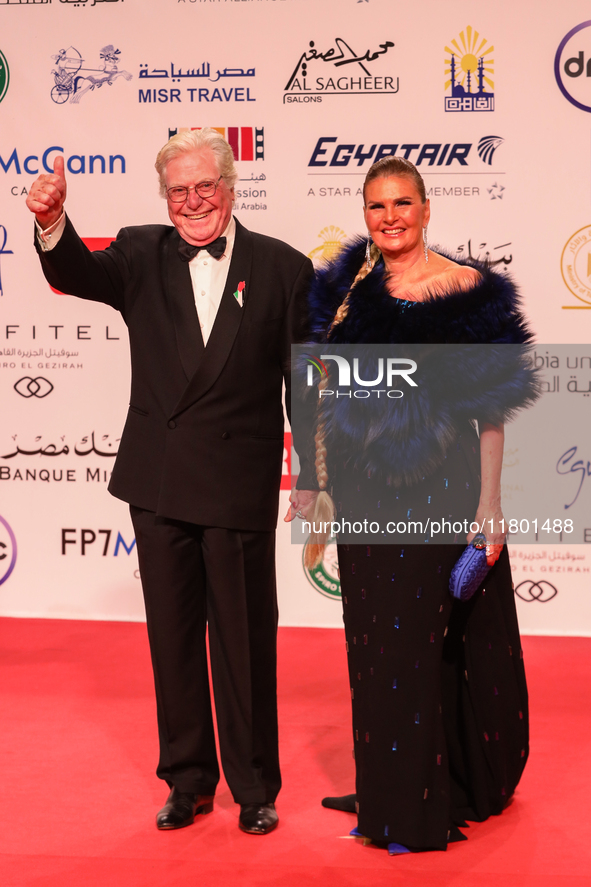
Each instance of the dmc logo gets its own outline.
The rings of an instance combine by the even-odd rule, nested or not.
[[[25,398],[37,397],[41,399],[47,396],[54,390],[54,386],[46,379],[42,377],[33,378],[26,376],[17,381],[13,387],[15,391]]]
[[[401,376],[410,387],[418,387],[416,382],[409,376],[417,370],[417,363],[413,360],[405,358],[395,358],[387,357],[384,363],[384,358],[378,358],[377,362],[376,379],[366,380],[360,378],[359,358],[353,358],[353,380],[358,385],[367,387],[356,389],[352,391],[336,391],[336,397],[353,397],[359,399],[368,399],[374,392],[378,397],[385,392],[388,398],[398,399],[404,396],[402,391],[392,389],[394,377]],[[302,355],[307,363],[307,386],[311,387],[318,383],[318,379],[314,379],[315,371],[320,376],[319,397],[335,396],[335,391],[325,387],[329,382],[330,373],[324,362],[330,360],[336,363],[338,371],[338,388],[351,388],[351,366],[349,360],[340,355],[330,354],[324,354],[319,357],[312,355]],[[385,375],[387,389],[377,389],[372,392],[366,389],[373,388],[382,383]]]
[[[554,65],[555,78],[562,93],[569,102],[581,110],[591,112],[591,32],[587,29],[591,27],[591,21],[585,21],[569,31],[560,43],[555,56]]]
[[[324,96],[339,95],[357,95],[396,94],[399,89],[399,78],[388,73],[379,75],[368,67],[372,63],[388,53],[396,44],[389,40],[379,44],[377,48],[368,48],[360,53],[355,50],[342,38],[336,37],[333,45],[323,50],[317,48],[314,41],[310,40],[307,49],[300,55],[284,89],[283,103],[321,102]]]
[[[10,77],[8,64],[4,55],[0,50],[0,102],[3,100],[8,88]]]
[[[516,595],[522,600],[526,602],[530,602],[537,601],[541,603],[546,603],[552,600],[559,592],[554,585],[545,580],[536,581],[532,580],[526,580],[518,584],[514,590]]]
[[[0,515],[0,585],[4,583],[9,577],[13,570],[17,559],[17,546],[15,536],[11,528],[4,518]]]
[[[339,576],[336,541],[332,536],[328,541],[321,561],[316,567],[309,569],[305,566],[304,559],[307,542],[303,549],[302,561],[303,569],[307,579],[317,592],[326,597],[337,601],[341,600],[341,588]]]
[[[212,127],[224,137],[231,146],[235,161],[243,161],[264,160],[264,127]],[[202,127],[181,127],[168,130],[168,139],[179,133],[202,129]],[[257,181],[262,180],[258,177]]]
[[[489,135],[484,137],[479,140],[477,148],[478,154],[483,161],[489,165],[492,165],[493,156],[496,150],[504,141],[504,139],[498,136]]]
[[[454,112],[494,111],[494,83],[490,76],[494,73],[492,54],[495,49],[469,25],[465,31],[460,32],[459,37],[451,41],[451,47],[446,46],[445,50],[449,55],[445,60],[446,91],[450,90],[450,94],[445,96],[445,111]],[[490,89],[486,92],[485,85]]]
[[[123,77],[128,81],[132,79],[132,75],[126,71],[118,69],[120,50],[111,45],[107,45],[100,50],[99,57],[99,68],[83,67],[85,61],[77,49],[71,46],[66,49],[60,49],[57,55],[50,56],[57,66],[51,71],[54,77],[54,85],[51,90],[51,99],[58,104],[62,104],[69,100],[73,103],[78,103],[83,95],[106,83],[111,86],[118,77]]]

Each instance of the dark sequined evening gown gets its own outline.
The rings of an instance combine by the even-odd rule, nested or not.
[[[508,802],[521,775],[528,753],[527,693],[507,548],[469,603],[454,602],[448,588],[451,569],[466,545],[463,534],[455,544],[407,544],[379,545],[339,544],[338,551],[353,713],[353,731],[359,831],[376,842],[396,842],[414,850],[445,849],[448,841],[462,839],[456,826],[500,813]],[[362,491],[364,513],[373,518],[406,519],[411,509],[413,518],[456,516],[456,511],[475,514],[479,493],[479,442],[475,431],[470,426],[462,432],[440,469],[411,489],[399,490],[345,469],[336,478],[334,494],[340,516],[360,516],[356,499]]]

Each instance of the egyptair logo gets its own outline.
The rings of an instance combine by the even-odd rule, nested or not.
[[[504,138],[493,135],[489,135],[481,138],[478,143],[477,150],[478,154],[485,164],[492,165],[493,156],[498,147],[504,142]]]

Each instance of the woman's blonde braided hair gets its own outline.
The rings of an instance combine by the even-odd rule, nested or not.
[[[318,565],[322,559],[329,532],[314,532],[314,525],[322,527],[334,520],[336,509],[331,496],[327,491],[329,477],[327,466],[327,450],[325,440],[325,422],[320,417],[315,437],[315,460],[316,474],[319,490],[314,509],[310,519],[312,530],[305,549],[304,561],[307,568],[312,569]],[[414,164],[402,157],[388,156],[374,163],[368,172],[363,186],[364,198],[367,185],[374,179],[393,176],[409,178],[413,181],[423,203],[427,200],[424,183]],[[369,262],[365,260],[354,279],[345,298],[339,307],[326,333],[329,340],[333,330],[347,317],[352,293],[356,285],[369,275],[381,257],[380,249],[372,242],[370,246]],[[329,379],[326,375],[321,380],[318,387],[320,392],[327,387]]]

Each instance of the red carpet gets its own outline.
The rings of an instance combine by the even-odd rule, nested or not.
[[[0,619],[0,758],[2,765],[0,808],[0,887],[119,887],[150,887],[187,884],[209,887],[224,885],[299,885],[407,885],[411,887],[498,887],[580,887],[591,884],[591,638],[524,638],[532,711],[532,753],[513,805],[502,816],[469,828],[469,841],[452,845],[448,851],[395,857],[347,836],[355,817],[321,808],[321,796],[349,792],[354,786],[343,634],[337,630],[287,629],[280,630],[280,725],[284,788],[277,803],[281,819],[278,830],[267,837],[246,836],[237,829],[237,809],[224,783],[220,786],[214,811],[183,831],[159,833],[154,826],[154,814],[166,798],[166,787],[153,776],[156,758],[155,715],[145,627],[138,624]]]

